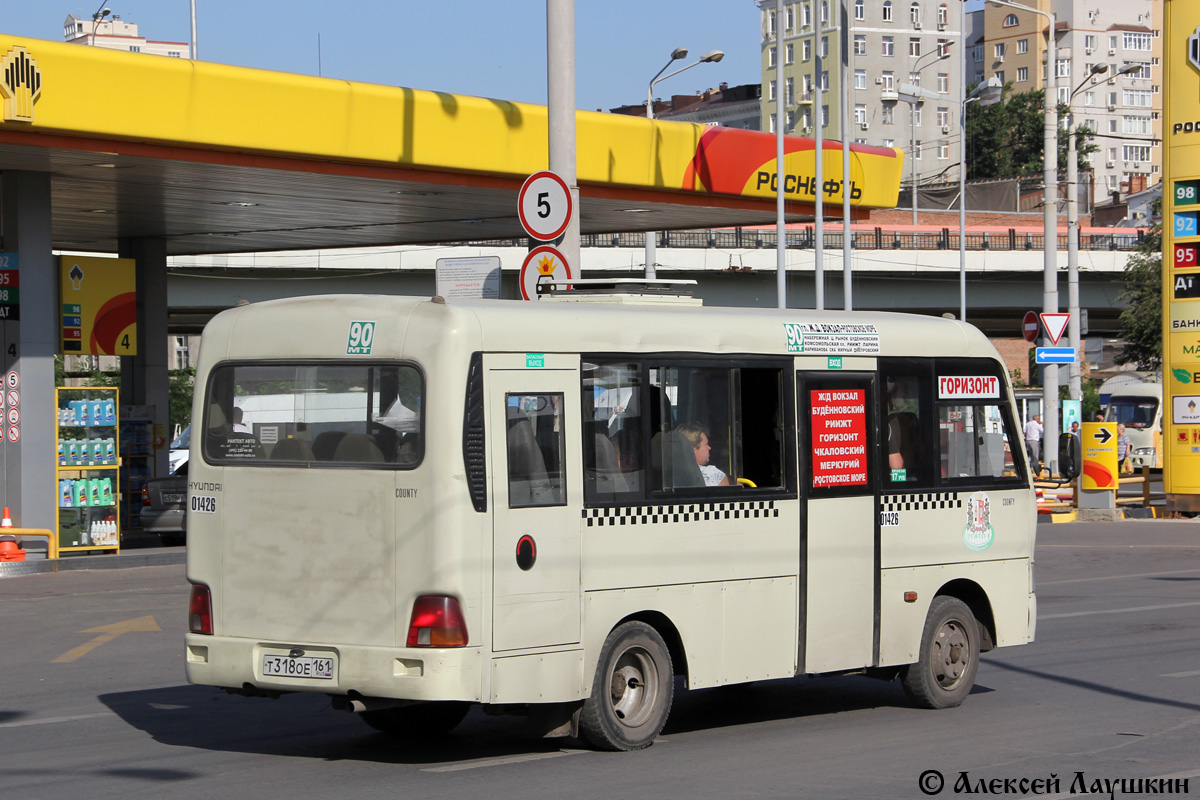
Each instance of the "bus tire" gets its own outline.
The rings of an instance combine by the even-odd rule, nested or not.
[[[938,596],[931,602],[923,630],[918,661],[903,668],[900,676],[905,693],[916,707],[932,709],[955,707],[963,702],[973,687],[978,668],[980,649],[979,626],[968,606],[959,599],[948,596]]]
[[[376,730],[391,736],[410,738],[420,738],[448,733],[461,722],[468,712],[471,704],[464,702],[443,701],[364,711],[359,714],[363,721]]]
[[[663,639],[654,628],[640,621],[630,621],[619,626],[610,633],[601,652],[591,695],[585,702],[579,720],[580,730],[586,740],[599,749],[618,751],[638,750],[650,746],[663,728],[673,700],[674,678],[670,653]]]

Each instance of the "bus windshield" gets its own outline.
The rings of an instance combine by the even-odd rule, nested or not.
[[[1159,401],[1154,398],[1115,397],[1111,399],[1105,420],[1124,424],[1127,428],[1142,429],[1151,427],[1154,423],[1158,411]]]

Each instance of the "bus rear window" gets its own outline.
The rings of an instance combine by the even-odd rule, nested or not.
[[[223,364],[212,370],[205,399],[203,453],[209,463],[254,466],[343,466],[412,468],[419,465],[423,452],[422,377],[413,365],[356,362],[352,364]]]

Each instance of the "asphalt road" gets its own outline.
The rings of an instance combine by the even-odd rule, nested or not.
[[[182,566],[51,574],[0,579],[0,796],[7,798],[244,798],[540,798],[589,797],[746,798],[920,798],[938,782],[931,769],[944,776],[940,797],[968,796],[954,787],[966,772],[975,795],[986,780],[993,794],[1027,793],[1055,796],[1054,785],[1017,782],[1058,779],[1058,795],[1067,796],[1081,772],[1084,780],[1160,778],[1187,780],[1190,794],[1200,793],[1200,522],[1038,525],[1039,641],[985,655],[973,695],[961,708],[926,712],[909,707],[899,686],[864,678],[798,679],[680,694],[662,738],[646,751],[629,754],[598,753],[569,742],[531,738],[516,717],[488,717],[476,709],[449,738],[399,745],[318,696],[289,696],[275,701],[234,697],[184,683],[181,648],[187,598]]]

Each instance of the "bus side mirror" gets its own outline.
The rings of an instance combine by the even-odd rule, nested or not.
[[[1058,463],[1061,477],[1066,480],[1072,480],[1078,477],[1081,464],[1081,441],[1079,437],[1071,433],[1062,433],[1059,438]]]

